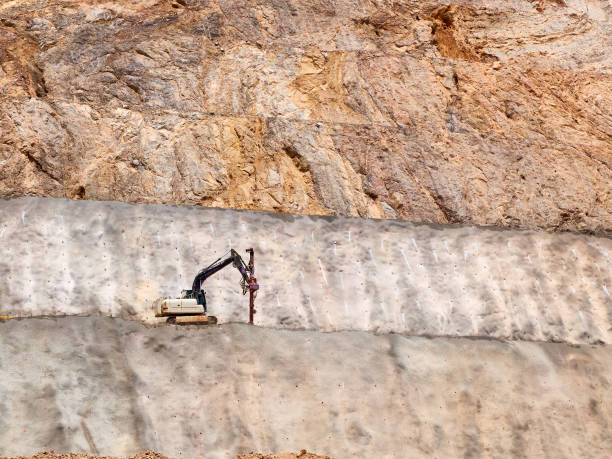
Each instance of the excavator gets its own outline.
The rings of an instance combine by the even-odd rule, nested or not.
[[[167,298],[157,300],[154,305],[156,317],[167,317],[167,322],[180,325],[208,325],[217,323],[216,317],[207,315],[207,308],[206,295],[202,285],[208,278],[228,266],[233,265],[242,274],[240,283],[244,295],[248,290],[250,294],[249,311],[249,323],[253,325],[253,318],[255,311],[254,302],[259,286],[254,275],[254,251],[251,247],[245,251],[251,255],[247,266],[240,255],[232,248],[226,258],[221,257],[198,272],[194,279],[190,290],[183,290],[180,298],[172,299]]]

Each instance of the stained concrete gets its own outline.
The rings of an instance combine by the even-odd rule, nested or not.
[[[18,316],[99,314],[153,321],[151,305],[156,297],[178,295],[182,289],[189,288],[196,271],[233,247],[245,255],[244,249],[254,246],[260,290],[255,321],[260,326],[318,330],[366,330],[417,335],[473,336],[575,343],[610,343],[612,336],[612,239],[581,234],[502,230],[472,227],[417,225],[399,221],[301,216],[220,209],[35,198],[0,200],[0,313]],[[248,321],[248,299],[240,294],[239,274],[231,266],[208,280],[209,309],[222,323]]]
[[[107,455],[129,455],[148,447],[169,456],[223,458],[250,451],[276,452],[306,449],[338,458],[477,457],[510,457],[603,458],[612,450],[612,354],[607,346],[571,346],[566,344],[444,338],[405,337],[395,334],[382,336],[366,332],[327,333],[267,329],[241,324],[185,328],[169,325],[148,327],[136,321],[98,317],[8,320],[0,326],[0,455],[30,454],[40,450],[91,452]]]

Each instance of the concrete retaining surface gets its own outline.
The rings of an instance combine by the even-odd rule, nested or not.
[[[320,330],[366,330],[428,336],[474,336],[576,343],[609,343],[611,339],[612,307],[612,242],[610,238],[567,233],[556,234],[471,227],[417,225],[399,221],[300,216],[220,209],[35,198],[0,200],[0,314],[19,316],[60,315],[103,315],[127,317],[153,322],[152,303],[159,296],[177,297],[182,289],[190,287],[196,272],[234,246],[243,256],[247,247],[255,247],[257,275],[261,288],[257,302],[256,324],[268,327]],[[248,321],[248,298],[241,295],[238,272],[229,267],[207,280],[210,311],[221,323]]]
[[[612,356],[609,346],[612,322],[611,273],[612,240],[604,237],[467,227],[416,225],[404,222],[297,216],[212,209],[32,198],[0,200],[0,315],[21,317],[0,322],[0,455],[31,454],[43,449],[120,456],[151,448],[169,456],[223,458],[250,451],[275,452],[306,449],[335,457],[605,457],[612,449],[612,409],[610,403]],[[231,248],[256,250],[257,277],[261,285],[255,326],[233,323],[248,320],[247,298],[239,294],[239,274],[230,267],[208,280],[210,312],[226,324],[207,327],[181,327],[156,323],[150,306],[157,296],[175,296],[190,285],[196,271]],[[439,335],[435,339],[408,335]]]
[[[327,333],[267,329],[237,323],[202,328],[165,325],[150,328],[136,321],[98,317],[8,320],[0,326],[0,455],[30,454],[40,450],[83,452],[107,455],[129,455],[148,448],[173,457],[227,458],[248,451],[275,452],[307,449],[336,458],[479,457],[512,457],[603,458],[612,450],[612,407],[610,403],[612,356],[608,346],[595,346],[468,339],[407,337],[395,334],[380,336],[366,332]]]

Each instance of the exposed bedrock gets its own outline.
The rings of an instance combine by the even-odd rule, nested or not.
[[[115,2],[30,0],[0,4],[0,196],[30,195],[156,203],[184,204],[316,214],[398,218],[414,221],[612,232],[612,27],[610,2],[603,0],[422,1],[210,0]]]
[[[148,328],[137,322],[115,318],[64,318],[15,320],[0,324],[0,456],[26,454],[46,450],[98,453],[104,455],[129,455],[148,448],[172,457],[226,458],[242,452],[299,450],[308,444],[308,450],[338,458],[357,457],[515,457],[602,458],[612,449],[610,390],[612,358],[609,346],[570,346],[566,344],[437,338],[433,339],[354,332],[324,333],[267,329],[240,324],[188,329],[170,325]]]
[[[460,226],[415,224],[402,221],[292,215],[183,206],[144,205],[31,197],[0,200],[0,314],[20,316],[104,314],[153,321],[152,301],[161,296],[177,297],[183,289],[190,288],[196,272],[234,247],[246,257],[245,248],[254,247],[256,255],[256,275],[261,286],[257,300],[255,322],[260,326],[320,330],[366,330],[417,335],[475,336],[575,343],[611,343],[612,336],[612,239],[572,233],[553,233]],[[230,266],[207,280],[209,312],[223,322],[248,321],[248,297],[241,295],[239,272]]]

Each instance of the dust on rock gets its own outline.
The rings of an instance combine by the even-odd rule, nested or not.
[[[46,451],[40,452],[31,456],[15,456],[10,459],[171,459],[156,452],[147,450],[132,456],[121,458],[113,456],[99,456],[77,453],[57,454],[53,451]]]
[[[147,450],[133,456],[129,456],[124,458],[112,456],[97,456],[85,454],[77,454],[73,453],[65,454],[57,454],[53,451],[45,452],[40,452],[31,456],[17,456],[10,459],[172,459],[156,452]],[[237,459],[333,459],[328,456],[323,456],[308,452],[307,450],[302,450],[298,453],[283,453],[276,455],[257,453],[250,453],[237,456]]]

